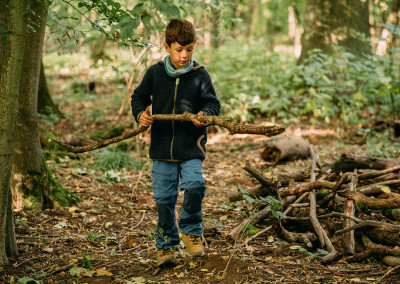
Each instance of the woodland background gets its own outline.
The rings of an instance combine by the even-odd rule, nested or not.
[[[222,117],[237,121],[264,125],[269,122],[285,126],[288,134],[306,136],[317,148],[322,163],[334,161],[341,154],[400,159],[400,0],[317,0],[165,1],[161,0],[137,1],[0,0],[0,219],[0,281],[71,281],[82,278],[71,268],[104,269],[86,280],[98,278],[102,281],[143,281],[131,277],[143,276],[146,281],[200,281],[204,275],[207,264],[183,264],[183,277],[180,270],[160,280],[140,273],[152,269],[153,258],[147,255],[154,242],[151,202],[151,164],[147,158],[149,137],[147,133],[106,148],[83,154],[67,153],[49,137],[59,137],[74,145],[81,145],[117,136],[137,126],[130,114],[130,95],[141,80],[147,68],[163,58],[164,28],[170,17],[186,19],[194,23],[198,35],[194,59],[206,67],[211,76],[222,107]],[[259,136],[228,136],[224,128],[210,127],[209,170],[206,174],[210,187],[209,216],[225,227],[226,232],[253,209],[254,199],[233,203],[219,195],[217,189],[251,187],[235,164],[243,156],[271,175],[277,167],[268,167],[258,156],[258,144],[265,142]],[[226,272],[239,277],[243,257],[232,261],[236,270],[229,271],[227,265],[223,274],[207,275],[214,281],[224,281]],[[59,246],[59,256],[77,248],[60,245],[82,239],[85,247],[73,255],[58,259],[53,250]],[[128,223],[147,224],[139,236],[116,223],[123,219]],[[128,262],[112,270],[98,253],[111,257],[118,256]],[[149,267],[136,267],[125,258],[131,250]],[[266,273],[269,260],[264,257],[261,267],[262,274],[274,277],[274,273]],[[254,234],[262,228],[247,227],[246,235]],[[288,167],[307,167],[307,162],[298,161]],[[118,197],[118,206],[109,200],[109,196]],[[254,273],[255,280],[266,281],[260,274]],[[212,241],[209,249],[219,251]],[[225,250],[235,254],[233,245]],[[382,265],[378,258],[368,261]],[[287,246],[283,253],[291,253]],[[101,219],[102,226],[94,225]]]

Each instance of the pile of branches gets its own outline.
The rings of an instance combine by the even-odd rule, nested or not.
[[[244,230],[248,224],[254,225],[266,219],[270,219],[271,225],[254,235],[243,243],[249,250],[253,248],[248,244],[267,231],[273,231],[282,238],[290,242],[303,243],[309,248],[318,247],[329,252],[320,259],[323,264],[330,263],[342,257],[346,257],[347,262],[358,262],[373,256],[382,260],[387,264],[396,266],[400,265],[400,162],[395,160],[343,155],[337,162],[321,167],[317,167],[318,161],[311,145],[310,147],[312,162],[311,169],[306,170],[289,175],[279,175],[273,178],[268,178],[258,169],[245,161],[240,162],[240,166],[254,177],[261,185],[244,193],[233,194],[229,197],[230,201],[235,201],[247,196],[254,198],[262,196],[271,196],[280,201],[283,218],[270,214],[271,208],[262,208],[253,214],[251,218],[242,222],[230,232],[229,236],[236,239],[240,232]]]

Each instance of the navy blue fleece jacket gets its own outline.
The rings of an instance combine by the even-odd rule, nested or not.
[[[215,91],[210,76],[204,67],[195,62],[192,70],[176,79],[168,76],[165,70],[163,61],[159,61],[148,69],[140,85],[134,90],[131,101],[132,109],[132,113],[137,122],[141,114],[148,106],[152,104],[152,114],[182,114],[186,112],[197,114],[200,110],[206,115],[219,115],[220,111],[220,104],[216,96]],[[195,158],[204,159],[206,154],[207,128],[198,128],[192,122],[170,121],[154,121],[151,127],[151,135],[150,158],[156,160],[182,161]]]

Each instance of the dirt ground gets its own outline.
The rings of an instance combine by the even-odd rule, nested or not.
[[[11,258],[10,263],[0,271],[0,281],[7,283],[17,282],[30,284],[29,278],[46,283],[299,283],[376,283],[391,268],[376,260],[350,264],[343,260],[324,266],[309,254],[301,251],[292,243],[287,243],[268,232],[250,243],[252,249],[248,250],[240,244],[250,235],[243,234],[236,240],[229,240],[226,235],[245,217],[250,205],[244,202],[229,203],[227,196],[237,190],[237,184],[246,189],[256,186],[256,182],[238,166],[238,161],[245,159],[255,164],[265,172],[273,173],[308,166],[309,160],[294,161],[282,166],[272,167],[265,166],[259,157],[258,150],[265,138],[245,135],[231,136],[224,132],[210,133],[207,158],[204,163],[204,174],[207,185],[207,194],[204,201],[205,239],[206,255],[201,258],[194,259],[186,255],[179,246],[176,251],[178,266],[158,271],[156,264],[154,232],[157,217],[151,193],[151,172],[148,164],[142,170],[126,172],[129,183],[106,184],[85,173],[77,174],[74,167],[70,167],[71,159],[67,157],[58,162],[56,167],[52,159],[48,162],[58,180],[67,188],[82,198],[83,202],[68,208],[59,207],[43,211],[21,211],[16,217],[16,232],[20,256],[16,259]],[[316,145],[330,149],[329,144],[340,142],[332,133],[313,131],[313,134],[304,134]],[[323,161],[327,162],[343,152],[356,152],[357,145],[349,145],[340,152],[334,151],[323,155]],[[399,284],[399,270],[386,275],[382,282]],[[83,162],[88,162],[90,154],[84,154]],[[255,228],[262,229],[269,224],[263,223]],[[181,195],[177,209],[182,201]],[[294,133],[299,130],[287,130]]]
[[[314,256],[318,255],[318,243],[313,249],[301,250],[301,244],[288,243],[280,239],[272,232],[267,232],[250,243],[250,249],[243,246],[243,241],[251,236],[251,232],[240,234],[237,240],[230,240],[227,236],[230,231],[246,218],[253,208],[251,204],[244,201],[229,203],[228,195],[237,191],[239,186],[245,190],[258,186],[257,182],[239,166],[238,162],[244,159],[252,163],[268,175],[310,167],[311,160],[299,160],[272,167],[265,164],[260,157],[259,150],[266,138],[252,135],[230,135],[222,129],[210,129],[207,147],[207,157],[204,163],[204,176],[206,180],[207,192],[203,205],[205,233],[205,257],[194,259],[188,256],[180,246],[176,247],[177,267],[157,270],[155,251],[155,234],[157,215],[152,195],[151,174],[151,164],[148,160],[146,150],[131,154],[142,162],[143,168],[136,170],[122,171],[123,181],[114,184],[108,183],[100,178],[105,173],[100,171],[92,172],[87,168],[94,160],[94,154],[88,153],[47,159],[47,163],[57,180],[66,188],[82,198],[83,202],[65,208],[56,204],[55,208],[42,211],[22,211],[16,213],[16,236],[20,254],[18,258],[9,258],[10,263],[0,269],[0,283],[248,283],[376,283],[383,277],[381,283],[400,283],[400,270],[384,275],[392,268],[373,258],[361,263],[348,263],[342,259],[324,267]],[[331,162],[344,152],[363,156],[366,146],[361,142],[355,143],[353,137],[344,136],[334,130],[317,129],[306,125],[288,125],[286,134],[303,136],[313,144],[321,165]],[[127,125],[132,118],[128,115],[119,122],[114,114],[107,115],[107,121],[95,123],[83,115],[89,107],[97,111],[101,107],[87,103],[75,102],[71,104],[59,102],[62,112],[73,112],[73,118],[48,127],[57,135],[89,133],[108,123]],[[148,149],[149,133],[140,134],[139,143],[144,149]],[[269,226],[268,221],[255,226],[253,233]],[[181,195],[178,200],[177,215],[182,201]],[[110,113],[117,113],[118,109],[110,109]],[[260,119],[255,123],[263,123]]]

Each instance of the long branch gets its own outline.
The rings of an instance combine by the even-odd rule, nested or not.
[[[152,115],[153,120],[164,120],[187,121],[191,122],[194,118],[203,123],[207,123],[209,125],[217,125],[228,129],[231,134],[250,134],[265,135],[269,137],[283,133],[286,129],[282,126],[277,125],[267,126],[262,126],[250,125],[229,121],[217,116],[203,116],[192,114],[186,112],[180,115],[161,114],[156,114]],[[105,147],[111,144],[125,140],[135,136],[143,132],[148,128],[141,126],[137,129],[112,138],[100,141],[96,143],[84,146],[73,146],[53,137],[49,138],[59,144],[68,151],[74,153],[81,153],[94,150]]]

